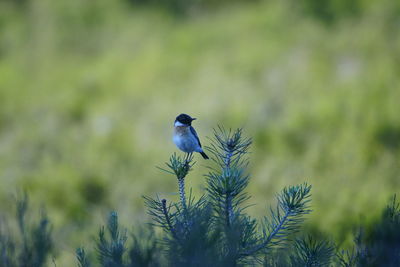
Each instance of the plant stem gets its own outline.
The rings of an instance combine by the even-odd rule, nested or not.
[[[289,212],[286,212],[284,216],[282,218],[279,223],[270,234],[269,234],[267,239],[263,242],[257,246],[254,247],[246,252],[241,253],[242,258],[243,257],[252,255],[256,253],[260,250],[268,245],[271,241],[278,233],[282,228],[288,218],[291,214],[290,210]]]
[[[224,164],[225,162],[225,167],[228,169],[230,169],[231,159],[233,154],[231,153],[233,152],[227,152],[225,158],[225,160]]]
[[[227,192],[225,196],[225,208],[226,224],[229,228],[231,225],[231,219],[233,215],[232,201],[232,197],[230,193]],[[226,153],[225,160],[225,169],[224,171],[229,175],[231,172],[230,166],[231,162],[232,155],[233,155],[231,151],[230,151]]]
[[[184,178],[180,179],[178,179],[178,183],[180,199],[182,207],[185,213],[187,211],[186,200],[185,191],[185,187]]]
[[[162,205],[163,213],[165,217],[168,227],[172,235],[176,240],[180,241],[180,240],[177,235],[174,228],[173,227],[171,222],[170,219],[166,205],[166,199],[162,199]]]
[[[225,208],[226,224],[229,228],[231,225],[231,220],[233,215],[232,204],[232,196],[230,194],[226,194],[225,201]]]

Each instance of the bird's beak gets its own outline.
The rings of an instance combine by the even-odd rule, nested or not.
[[[192,118],[192,121],[198,119],[196,118]]]

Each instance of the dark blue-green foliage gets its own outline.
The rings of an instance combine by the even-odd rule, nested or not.
[[[373,226],[371,231],[369,231],[365,238],[364,242],[365,250],[369,259],[369,266],[379,265],[384,266],[400,266],[400,205],[395,195],[390,203],[384,211],[380,222],[374,225]]]
[[[379,221],[373,225],[371,230],[367,231],[365,227],[361,227],[355,235],[354,242],[354,248],[350,251],[340,251],[337,255],[342,267],[348,267],[352,266],[361,267],[367,267],[382,266],[393,267],[400,266],[400,205],[395,194],[386,208],[385,208]]]
[[[300,239],[296,239],[294,243],[293,255],[290,257],[292,266],[302,266],[306,267],[323,266],[329,266],[333,257],[335,253],[335,248],[333,244],[329,242],[324,240],[320,241],[316,240],[310,236]]]
[[[245,213],[249,203],[249,195],[245,192],[250,176],[246,170],[251,140],[243,137],[241,129],[234,131],[219,127],[215,132],[208,150],[212,155],[213,164],[205,176],[207,186],[204,194],[196,200],[191,191],[186,198],[185,181],[194,164],[192,156],[181,157],[174,154],[166,164],[167,168],[162,170],[176,177],[179,191],[179,201],[175,202],[165,199],[144,197],[148,212],[152,219],[151,225],[163,229],[162,234],[145,238],[135,236],[128,246],[126,231],[119,228],[116,212],[110,214],[107,226],[107,233],[102,227],[97,242],[98,266],[236,266],[259,265],[279,267],[288,266],[376,266],[383,261],[388,267],[398,263],[399,247],[399,205],[394,199],[384,212],[382,220],[371,232],[368,239],[361,234],[356,234],[354,249],[347,251],[340,251],[331,241],[298,234],[304,221],[304,216],[311,212],[310,206],[311,186],[306,184],[285,187],[277,196],[277,207],[271,207],[269,216],[265,216],[261,223]],[[83,249],[77,249],[77,258],[81,267],[91,266]]]
[[[144,197],[148,212],[152,219],[151,223],[145,227],[137,226],[134,234],[119,225],[117,212],[110,212],[106,225],[100,228],[92,250],[88,252],[82,247],[76,250],[77,266],[82,267],[100,266],[104,267],[173,266],[249,266],[283,267],[340,266],[346,267],[400,266],[400,205],[395,195],[383,212],[380,220],[368,228],[362,226],[355,235],[353,248],[349,250],[341,250],[332,241],[299,233],[306,215],[311,212],[310,206],[311,186],[306,184],[285,187],[277,196],[277,205],[270,208],[270,213],[260,223],[245,212],[250,198],[245,190],[250,178],[246,168],[251,140],[242,137],[242,130],[228,131],[221,127],[216,130],[208,151],[213,155],[213,164],[206,175],[206,189],[204,194],[196,199],[190,190],[186,198],[185,181],[195,164],[192,156],[181,157],[173,154],[163,170],[177,179],[179,193],[179,200],[175,202],[167,199]],[[17,201],[15,219],[0,220],[0,267],[26,267],[57,266],[57,260],[53,257],[54,248],[50,223],[45,213],[41,211],[39,220],[31,220],[27,197]],[[164,230],[157,233],[155,227]]]
[[[49,258],[53,250],[53,242],[51,237],[52,231],[49,221],[45,212],[41,211],[39,220],[35,222],[29,221],[28,210],[28,199],[25,195],[22,199],[17,200],[16,216],[17,226],[17,232],[11,230],[4,221],[0,221],[0,266],[14,267],[35,267],[48,266],[45,264],[49,263]]]
[[[110,267],[125,267],[148,266],[159,266],[157,257],[158,253],[157,243],[152,232],[144,230],[137,236],[131,233],[131,238],[129,241],[126,229],[121,229],[118,220],[118,216],[116,212],[111,212],[109,215],[106,227],[101,227],[96,240],[96,247],[97,261],[93,261],[86,253],[85,249],[81,247],[76,250],[76,255],[79,267],[99,266]]]
[[[148,229],[144,229],[136,234],[138,235],[131,235],[133,241],[132,246],[129,250],[129,255],[130,265],[128,266],[134,267],[147,266],[154,267],[159,266],[158,259],[159,255],[158,251],[157,242],[155,242],[155,237],[153,231]]]
[[[243,137],[241,129],[234,131],[219,127],[215,131],[211,144],[207,149],[211,152],[214,164],[206,175],[207,183],[206,194],[196,201],[191,195],[187,203],[184,192],[180,193],[180,201],[176,203],[169,203],[164,199],[145,198],[147,206],[155,224],[163,229],[165,233],[163,240],[167,264],[171,266],[233,266],[245,264],[254,264],[261,261],[261,257],[270,249],[285,244],[298,229],[303,221],[303,216],[309,213],[309,200],[311,187],[306,184],[285,188],[278,196],[278,205],[271,214],[271,218],[265,218],[264,224],[260,224],[254,219],[245,213],[249,198],[245,190],[250,177],[246,170],[248,163],[247,155],[252,140]],[[167,172],[176,176],[179,185],[186,179],[189,171],[193,166],[192,159],[187,160],[173,155],[170,159]]]
[[[123,266],[123,255],[125,252],[125,244],[127,239],[126,230],[120,231],[118,223],[118,217],[115,212],[111,212],[108,221],[107,228],[109,236],[109,240],[107,240],[106,233],[104,227],[101,228],[99,232],[99,238],[97,241],[97,249],[99,260],[103,266]]]
[[[91,266],[90,262],[87,257],[86,254],[85,250],[82,248],[78,248],[76,251],[76,255],[79,267],[89,267]]]

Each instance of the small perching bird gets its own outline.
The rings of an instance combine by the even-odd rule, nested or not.
[[[176,119],[174,123],[174,131],[173,140],[177,147],[181,150],[189,154],[189,155],[195,152],[199,152],[205,160],[210,158],[205,154],[203,150],[198,136],[195,130],[191,125],[192,121],[197,119],[193,118],[186,114],[180,114]]]

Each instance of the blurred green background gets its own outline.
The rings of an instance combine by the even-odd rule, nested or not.
[[[347,240],[355,225],[361,221],[373,221],[390,196],[400,190],[400,2],[393,0],[325,0],[269,0],[261,1],[173,0],[164,1],[150,0],[0,0],[0,207],[3,214],[12,211],[15,193],[26,190],[33,205],[46,207],[55,229],[59,262],[73,262],[75,247],[89,243],[109,210],[118,210],[123,224],[130,226],[147,220],[141,196],[158,194],[169,199],[177,199],[175,178],[159,171],[155,166],[161,166],[176,149],[172,142],[172,128],[175,117],[183,111],[199,119],[194,123],[204,146],[218,124],[230,128],[243,127],[247,136],[254,140],[249,171],[252,176],[249,189],[254,205],[248,211],[259,218],[267,212],[268,205],[275,204],[275,195],[282,187],[307,181],[313,185],[313,211],[306,225],[312,231],[327,233],[340,242]],[[207,163],[197,154],[197,166],[187,183],[201,194]]]

